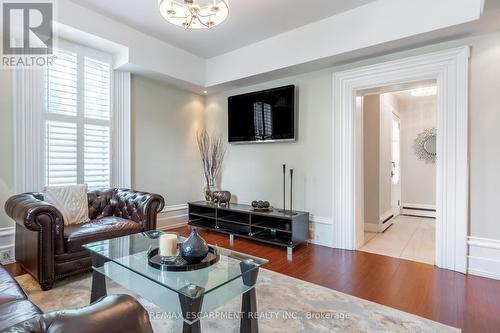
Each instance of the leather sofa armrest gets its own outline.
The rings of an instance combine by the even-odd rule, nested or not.
[[[64,253],[64,220],[61,212],[56,207],[49,203],[44,201],[42,193],[22,193],[24,194],[14,195],[7,200],[4,207],[6,214],[10,217],[19,225],[29,230],[45,234],[44,235],[42,242],[50,242],[54,244],[49,247],[53,247],[56,254]]]
[[[131,296],[127,295],[110,295],[90,305],[80,309],[58,311],[37,316],[27,321],[15,325],[2,332],[5,333],[29,332],[38,333],[63,333],[67,332],[78,333],[121,333],[125,332],[148,333],[153,333],[152,327],[147,312],[138,301]]]
[[[56,207],[49,203],[42,200],[42,195],[38,193],[22,193],[24,194],[15,195],[9,198],[6,202],[4,207],[6,214],[19,224],[24,226],[30,230],[39,232],[44,226],[39,223],[38,216],[44,214],[49,216],[54,225],[55,231],[57,232],[59,228],[63,228],[64,224],[63,217],[60,211]]]
[[[128,189],[116,189],[116,193],[115,197],[112,201],[114,214],[116,216],[128,219],[140,223],[145,231],[156,229],[157,214],[162,211],[165,205],[165,199],[160,195],[146,192],[142,192]]]

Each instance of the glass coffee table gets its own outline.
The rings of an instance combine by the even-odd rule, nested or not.
[[[150,250],[158,247],[160,231],[150,231],[112,239],[89,243],[84,246],[92,255],[93,271],[91,293],[91,303],[106,295],[106,277],[155,304],[165,313],[180,314],[183,319],[183,332],[200,332],[200,319],[229,301],[238,296],[242,295],[240,332],[258,332],[257,309],[255,286],[260,266],[266,264],[268,260],[248,255],[222,248],[218,248],[220,255],[219,261],[210,267],[192,271],[180,272],[160,270],[149,265],[147,255]]]

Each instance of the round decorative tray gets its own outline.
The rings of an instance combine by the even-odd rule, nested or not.
[[[179,255],[172,261],[162,261],[162,257],[158,255],[158,248],[152,249],[148,254],[148,261],[149,265],[155,268],[165,271],[189,271],[196,270],[208,267],[218,262],[220,258],[219,251],[214,247],[209,245],[209,251],[207,255],[201,262],[197,263],[189,263],[185,260]],[[180,247],[181,243],[177,245]]]
[[[273,211],[273,207],[263,208],[253,207],[252,210],[256,212],[269,212]]]

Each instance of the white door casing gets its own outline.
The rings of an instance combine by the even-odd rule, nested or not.
[[[470,48],[466,46],[352,69],[333,74],[333,186],[332,191],[333,247],[352,250],[356,249],[356,219],[360,218],[357,208],[359,195],[359,183],[362,179],[361,169],[357,165],[362,162],[359,141],[360,118],[356,111],[356,96],[358,91],[374,88],[427,80],[436,80],[438,88],[437,132],[437,154],[436,167],[437,171],[436,222],[436,266],[465,273],[467,268],[468,196],[468,75]]]

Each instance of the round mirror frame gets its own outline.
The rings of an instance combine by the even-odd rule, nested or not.
[[[425,161],[427,163],[435,163],[436,159],[436,151],[429,151],[429,143],[432,139],[436,140],[437,131],[436,128],[427,129],[418,135],[414,142],[414,150],[416,155],[418,159]],[[436,143],[434,143],[434,147],[436,147]]]

